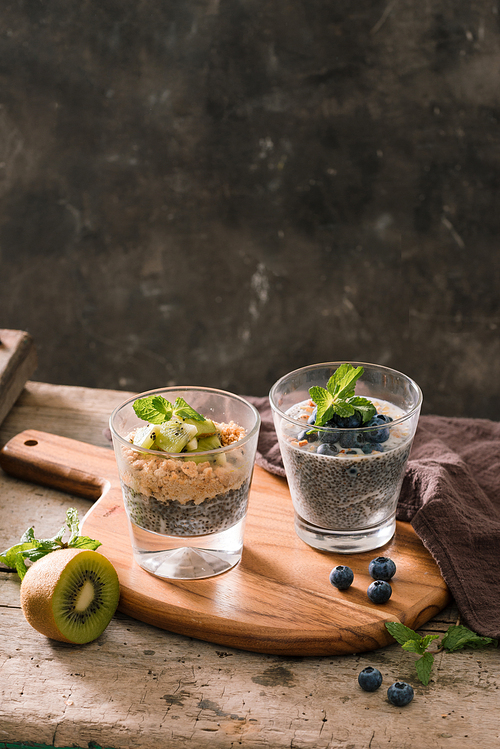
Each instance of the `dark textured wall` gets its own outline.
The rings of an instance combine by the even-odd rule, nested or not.
[[[304,364],[334,359],[371,361],[398,368],[415,378],[424,390],[426,412],[500,419],[499,256],[500,202],[500,26],[497,0],[279,0],[119,0],[7,0],[0,6],[0,270],[1,326],[28,330],[35,337],[40,363],[35,378],[48,382],[140,390],[171,384],[204,384],[250,394],[265,394],[278,376]]]

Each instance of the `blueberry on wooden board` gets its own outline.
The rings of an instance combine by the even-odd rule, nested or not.
[[[354,576],[352,569],[344,565],[339,565],[332,569],[329,578],[332,585],[340,590],[345,590],[349,588],[353,582]]]
[[[383,604],[388,601],[392,594],[392,589],[389,583],[385,581],[381,580],[376,580],[372,583],[371,583],[367,590],[367,594],[370,599],[373,603],[379,604]]]

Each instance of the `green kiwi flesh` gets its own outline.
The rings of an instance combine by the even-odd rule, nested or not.
[[[195,426],[197,431],[195,436],[199,439],[205,438],[216,434],[217,430],[213,421],[205,418],[203,421],[197,420],[189,419],[184,419],[184,424],[189,424]]]
[[[89,643],[99,637],[108,625],[117,608],[120,593],[118,577],[114,568],[107,558],[95,551],[74,549],[63,549],[51,553],[36,562],[30,567],[21,584],[21,604],[27,620],[34,628],[52,639],[79,644]]]
[[[171,420],[161,424],[156,434],[156,444],[162,451],[173,453],[180,453],[186,446],[196,435],[196,428],[192,425],[178,421]]]

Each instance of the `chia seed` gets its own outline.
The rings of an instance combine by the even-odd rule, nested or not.
[[[125,504],[131,521],[145,530],[165,535],[182,537],[197,536],[221,532],[233,526],[245,516],[247,506],[250,480],[246,480],[239,488],[230,490],[197,504],[192,500],[182,503],[175,500],[159,500],[152,496],[146,496],[135,491],[122,482],[122,487]]]

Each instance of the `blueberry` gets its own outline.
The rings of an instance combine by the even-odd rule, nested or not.
[[[353,430],[344,432],[340,435],[339,439],[339,443],[342,448],[351,448],[356,446],[357,438],[357,432]]]
[[[393,418],[387,415],[383,414],[378,414],[378,418],[380,423],[389,423],[393,421]]]
[[[325,423],[325,426],[332,428],[337,428],[341,426],[342,426],[342,417],[339,416],[335,414]]]
[[[374,692],[381,686],[383,679],[381,672],[374,667],[368,666],[361,671],[358,676],[358,683],[363,690],[369,692]]]
[[[366,454],[370,454],[374,451],[383,451],[383,446],[379,443],[373,443],[369,444],[366,444],[361,447],[362,451]]]
[[[337,443],[340,437],[340,432],[331,430],[328,431],[323,431],[319,433],[319,438],[321,442],[330,443]]]
[[[316,421],[317,412],[317,408],[316,406],[306,422],[311,425],[314,425]]]
[[[369,431],[365,433],[366,440],[373,443],[382,443],[388,440],[390,435],[390,430],[387,428],[380,428]]]
[[[380,604],[386,603],[392,595],[392,589],[390,585],[387,581],[380,580],[376,580],[372,583],[371,583],[367,590],[367,594],[370,599],[373,603]]]
[[[318,454],[328,456],[334,456],[338,454],[338,450],[333,444],[325,443],[321,443],[318,447],[316,451]]]
[[[337,417],[337,422],[339,427],[346,428],[350,428],[348,429],[355,428],[361,426],[362,422],[362,418],[361,414],[356,410],[353,415],[346,417]]]
[[[389,581],[394,575],[396,571],[396,565],[393,560],[387,557],[380,556],[372,560],[369,564],[369,574],[376,580]]]
[[[409,704],[413,699],[414,695],[414,691],[411,685],[405,682],[397,681],[388,688],[387,695],[390,702],[394,705],[400,707]]]
[[[332,569],[329,576],[330,582],[333,586],[340,590],[347,590],[351,585],[354,578],[354,573],[348,566],[340,565]]]
[[[304,430],[299,433],[297,437],[298,441],[307,440],[308,442],[312,442],[316,440],[317,438],[315,431],[309,434],[308,432],[311,430]]]

